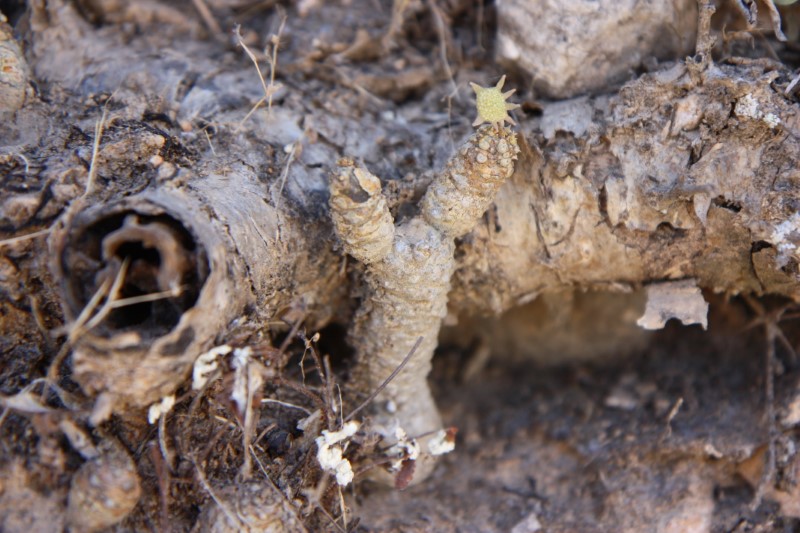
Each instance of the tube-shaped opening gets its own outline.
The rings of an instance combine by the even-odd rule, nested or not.
[[[95,299],[99,310],[108,300],[108,294],[117,286],[116,294],[106,316],[92,330],[93,334],[108,337],[130,331],[136,331],[143,341],[160,337],[170,332],[177,324],[182,314],[193,306],[208,275],[208,260],[205,250],[179,221],[167,215],[146,215],[130,211],[124,211],[103,216],[73,231],[74,236],[63,249],[62,264],[70,307],[76,317]]]

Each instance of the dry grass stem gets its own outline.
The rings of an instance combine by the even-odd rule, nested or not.
[[[51,229],[47,227],[47,229],[40,230],[29,234],[14,237],[6,239],[0,240],[0,247],[8,246],[12,246],[21,242],[39,237],[50,233]]]
[[[110,96],[106,101],[103,107],[103,111],[100,119],[95,126],[95,132],[89,169],[86,187],[81,198],[85,198],[93,192],[94,192],[94,188],[97,171],[97,159],[100,145],[107,117],[107,108],[108,104],[111,100]]]
[[[387,378],[384,382],[371,393],[368,398],[350,413],[344,420],[346,422],[350,420],[359,412],[370,404],[402,370],[411,359],[419,347],[423,340],[423,337],[419,337],[409,352],[403,360]]]
[[[240,27],[236,26],[234,30],[238,45],[241,46],[252,62],[256,70],[264,92],[264,96],[255,104],[242,120],[237,128],[237,131],[241,129],[243,125],[256,110],[265,102],[267,102],[267,113],[271,113],[272,100],[275,93],[280,87],[280,85],[276,85],[275,80],[278,64],[277,59],[277,55],[280,43],[280,37],[285,26],[286,20],[284,16],[276,34],[271,35],[267,55],[269,66],[269,83],[267,83],[256,56],[244,42],[240,33]]]
[[[204,0],[192,0],[193,4],[200,15],[204,23],[212,34],[215,36],[219,36],[223,31],[211,11],[206,4]]]

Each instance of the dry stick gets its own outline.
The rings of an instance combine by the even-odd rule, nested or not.
[[[46,341],[48,346],[51,346],[50,341],[50,331],[46,324],[44,315],[43,314],[39,297],[33,294],[29,294],[28,297],[30,308],[38,329]]]
[[[775,442],[777,438],[777,430],[775,422],[774,395],[774,369],[776,329],[777,325],[771,321],[765,323],[766,340],[765,361],[765,410],[768,426],[768,433],[767,454],[764,471],[751,504],[751,510],[757,509],[761,504],[766,488],[773,483],[775,472]]]
[[[311,337],[311,339],[307,339],[304,334],[301,333],[301,338],[304,342],[307,349],[311,351],[315,366],[323,384],[324,398],[325,403],[335,412],[335,405],[333,401],[332,385],[331,381],[330,374],[323,371],[323,366],[322,361],[313,343],[318,339],[318,334]]]
[[[343,533],[347,533],[347,530],[343,528],[329,512],[318,502],[314,502],[314,504],[323,514],[337,529]]]
[[[263,89],[266,97],[268,96],[270,92],[266,83],[257,59],[255,55],[250,49],[244,42],[241,36],[240,31],[240,26],[237,25],[234,30],[234,33],[237,39],[237,43],[241,46],[250,59],[254,66],[256,70]]]
[[[96,163],[105,122],[107,117],[107,106],[111,99],[110,96],[106,101],[103,107],[103,112],[100,120],[95,127],[95,136],[92,150],[92,154],[86,188],[81,198],[84,198],[93,192],[95,179],[97,171],[97,167]]]
[[[253,441],[254,445],[258,445],[260,442],[266,435],[270,430],[277,428],[277,424],[273,422],[264,428],[258,436]]]
[[[270,37],[270,42],[272,46],[272,54],[270,64],[270,85],[269,83],[270,91],[266,95],[268,99],[268,113],[271,109],[272,103],[272,97],[275,91],[274,84],[275,86],[275,76],[277,68],[277,54],[280,43],[280,37],[285,26],[287,18],[288,17],[284,16],[278,29],[278,32]]]
[[[344,422],[343,417],[343,406],[341,390],[338,384],[331,378],[333,374],[330,362],[330,358],[327,354],[323,359],[323,361],[327,378],[326,382],[328,386],[328,394],[330,398],[332,409],[334,413],[338,413],[341,419],[340,422],[340,427],[343,427]],[[333,388],[334,384],[338,391],[339,404],[338,409],[334,401]]]
[[[110,289],[106,300],[95,315],[86,324],[81,330],[75,329],[69,335],[70,342],[74,341],[78,335],[90,330],[100,324],[108,315],[112,310],[112,304],[123,284],[126,273],[131,260],[127,256],[123,261]]]
[[[120,299],[115,299],[124,279],[130,259],[126,257],[114,282],[109,293],[109,297],[97,313],[86,325],[80,333],[87,331],[92,329],[105,319],[110,312],[115,309],[132,305],[180,296],[184,288],[180,286],[170,290],[136,296]]]
[[[483,29],[485,17],[485,9],[484,0],[480,0],[478,3],[476,19],[476,41],[480,50],[484,52],[485,48],[483,45]]]
[[[435,20],[437,32],[440,42],[441,53],[443,65],[447,76],[452,86],[452,93],[458,93],[458,88],[454,80],[454,77],[448,61],[445,28],[441,13],[435,0],[429,0],[429,6]]]
[[[344,406],[343,405],[343,399],[341,389],[338,383],[337,382],[336,386],[338,394],[339,406],[340,426],[342,427],[344,426],[343,411]]]
[[[288,348],[289,345],[294,338],[297,334],[305,317],[305,315],[297,320],[290,331],[290,332],[284,340],[279,348],[279,355],[283,356]]]
[[[239,130],[253,113],[266,101],[268,114],[271,110],[273,96],[277,89],[275,86],[275,78],[277,67],[277,53],[280,42],[280,38],[286,22],[286,17],[284,16],[279,27],[277,34],[273,34],[270,38],[270,43],[272,47],[272,54],[269,61],[270,67],[270,79],[269,84],[266,83],[255,55],[244,42],[240,33],[240,26],[237,25],[234,30],[237,42],[243,49],[253,63],[264,91],[265,96],[256,103],[241,121],[238,127]]]
[[[383,390],[402,370],[410,360],[424,339],[420,336],[404,359],[383,383],[371,393],[369,397],[346,417],[344,419],[345,423],[350,420],[359,412],[375,399]]]
[[[316,487],[315,486],[312,493],[310,490],[306,493],[307,500],[311,503],[320,511],[321,511],[336,528],[343,533],[347,533],[338,522],[324,507],[320,502],[321,498],[320,495],[324,494],[328,489],[328,483],[331,477],[329,473],[325,473]]]
[[[346,512],[346,507],[343,495],[341,486],[337,484],[337,488],[339,497],[340,508],[343,526],[346,531],[348,527]]]
[[[222,510],[228,518],[232,524],[235,524],[240,526],[244,525],[241,522],[225,503],[219,499],[206,479],[204,474],[192,455],[190,455],[190,459],[194,465],[196,473],[203,487],[215,502]]]
[[[158,422],[158,441],[160,450],[163,457],[166,460],[168,469],[172,469],[172,465],[174,464],[174,457],[168,446],[166,439],[166,413],[162,413]]]
[[[300,523],[301,521],[296,510],[291,504],[288,498],[275,484],[268,474],[263,464],[256,454],[253,446],[251,444],[250,450],[260,470],[262,471],[269,486],[283,501],[285,509],[290,509]],[[302,531],[307,532],[308,530],[303,526]]]
[[[223,32],[219,24],[216,20],[208,7],[203,0],[192,0],[195,7],[198,12],[211,33],[218,37]]]
[[[765,414],[768,426],[768,433],[767,454],[764,471],[751,504],[751,509],[755,510],[760,506],[767,486],[773,483],[775,472],[775,442],[777,438],[777,429],[775,421],[774,394],[774,382],[775,342],[779,331],[777,321],[789,307],[782,308],[773,316],[768,316],[767,311],[762,304],[749,296],[744,296],[745,301],[752,310],[757,314],[758,318],[752,325],[762,323],[765,328]]]
[[[169,468],[165,468],[164,459],[160,452],[159,447],[151,445],[150,447],[151,460],[153,463],[158,482],[160,507],[160,527],[162,531],[167,531],[168,513],[169,506],[168,504],[170,480],[170,475]]]
[[[82,328],[84,323],[89,319],[91,314],[102,298],[106,296],[111,280],[107,278],[101,285],[83,309],[68,333],[68,338],[63,345],[51,363],[46,374],[47,380],[54,383],[59,368],[70,349],[72,344],[71,340],[76,329]]]
[[[269,398],[263,398],[261,401],[262,404],[267,403],[272,403],[284,406],[285,407],[296,409],[302,411],[308,415],[313,414],[309,410],[301,406],[287,402],[275,399]]]
[[[6,239],[0,240],[0,247],[7,246],[11,246],[20,242],[30,239],[36,238],[40,236],[49,234],[52,229],[49,228],[41,230],[24,235]]]
[[[280,185],[278,191],[277,199],[275,201],[276,205],[276,209],[280,209],[280,201],[288,176],[289,171],[292,164],[297,156],[298,147],[305,136],[305,131],[301,137],[292,143],[292,147],[290,151],[280,178]]]
[[[69,351],[79,336],[95,327],[106,318],[111,311],[118,308],[161,299],[179,296],[183,290],[182,286],[169,291],[164,291],[116,300],[115,297],[122,285],[129,262],[129,258],[125,258],[109,291],[108,286],[111,281],[107,278],[94,294],[70,328],[67,340],[54,359],[48,370],[47,379],[51,381],[55,380],[57,371]],[[93,317],[89,317],[101,299],[107,295],[106,301]]]
[[[68,327],[67,335],[69,339],[73,339],[75,331],[81,329],[90,319],[100,301],[108,295],[109,286],[112,284],[112,280],[108,277],[93,295],[89,302],[88,302],[72,325]]]
[[[665,438],[669,438],[672,434],[672,428],[671,424],[673,420],[677,415],[680,409],[684,402],[684,397],[679,397],[673,405],[668,414],[666,418],[666,426],[667,426]]]
[[[253,430],[258,423],[260,410],[254,409],[254,400],[263,382],[263,380],[260,374],[254,374],[254,367],[249,360],[245,369],[247,382],[247,401],[244,416],[242,431],[243,431],[244,459],[241,472],[244,479],[250,478],[252,468],[251,455],[248,450],[252,448],[251,443]],[[260,400],[256,403],[260,404]]]
[[[208,132],[207,128],[204,127],[202,130],[206,138],[208,144],[213,156],[216,157],[217,155],[211,138]]]

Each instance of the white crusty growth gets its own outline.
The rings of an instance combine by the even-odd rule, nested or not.
[[[518,149],[516,134],[507,128],[486,125],[471,136],[432,183],[422,201],[420,214],[395,227],[377,178],[350,160],[343,160],[332,177],[330,206],[336,232],[346,252],[367,265],[365,280],[369,293],[357,315],[349,336],[357,352],[357,362],[353,375],[353,388],[364,396],[376,390],[402,362],[419,338],[423,339],[415,355],[373,402],[372,418],[390,442],[400,427],[411,437],[435,435],[441,428],[441,420],[426,382],[442,321],[447,311],[447,297],[454,268],[455,239],[471,230],[489,206],[502,183],[512,174]],[[423,480],[433,465],[417,460],[415,481]]]

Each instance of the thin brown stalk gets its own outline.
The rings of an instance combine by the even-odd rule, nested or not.
[[[423,340],[423,337],[419,337],[409,352],[403,360],[384,382],[371,393],[367,399],[350,413],[344,420],[346,422],[350,420],[359,412],[373,401],[377,396],[402,370],[411,359]]]

